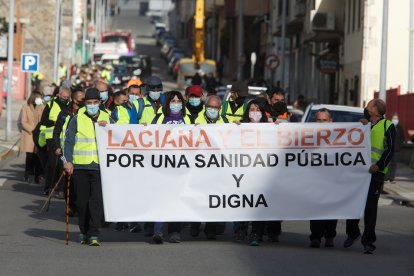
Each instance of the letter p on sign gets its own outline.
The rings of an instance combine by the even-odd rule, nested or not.
[[[21,70],[24,72],[34,72],[38,71],[39,63],[39,56],[38,54],[26,53],[22,53],[21,58]]]

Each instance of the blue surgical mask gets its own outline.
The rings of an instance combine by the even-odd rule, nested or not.
[[[44,102],[46,103],[50,101],[51,100],[51,96],[47,95],[43,97]]]
[[[106,91],[104,92],[100,92],[100,97],[103,102],[106,102],[108,99],[108,92]]]
[[[138,95],[134,95],[130,94],[129,97],[129,102],[132,103],[136,100],[140,99],[139,98],[139,96]]]
[[[206,107],[206,112],[205,112],[207,117],[210,119],[217,119],[219,115],[219,110],[215,108]]]
[[[171,113],[175,114],[179,113],[182,109],[182,104],[180,103],[170,103],[170,107]]]
[[[97,114],[99,110],[99,104],[89,104],[91,105],[86,105],[86,109],[87,113],[91,116],[93,116]]]
[[[152,100],[156,101],[160,98],[161,92],[159,91],[149,91],[149,96]]]
[[[189,104],[193,106],[199,106],[201,103],[201,98],[197,98],[193,97],[195,98],[189,98]]]
[[[392,122],[394,125],[398,125],[399,121],[398,119],[393,119]]]

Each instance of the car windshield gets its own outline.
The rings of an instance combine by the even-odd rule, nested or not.
[[[119,58],[120,63],[126,64],[129,65],[139,65],[140,63],[140,58],[136,56],[123,56]]]
[[[353,112],[347,111],[331,110],[331,114],[332,116],[333,122],[359,122],[363,117],[363,113]],[[311,110],[308,117],[306,118],[306,122],[315,122],[316,120],[316,116],[317,110]]]
[[[128,37],[126,36],[121,36],[116,35],[112,36],[104,36],[103,38],[103,42],[107,43],[112,42],[128,43]]]

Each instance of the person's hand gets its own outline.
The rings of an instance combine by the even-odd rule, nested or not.
[[[378,165],[374,164],[372,165],[371,165],[369,169],[369,173],[374,174],[378,172],[379,170],[379,169]]]
[[[366,125],[370,122],[366,119],[364,118],[359,121],[364,125]]]
[[[70,162],[66,162],[64,165],[64,169],[67,174],[69,175],[73,174],[73,164]]]
[[[240,121],[237,120],[233,122],[237,125],[240,125],[241,124]]]
[[[277,120],[273,122],[274,124],[279,125],[280,123],[281,122]]]
[[[414,130],[409,129],[408,132],[408,133],[410,137],[413,136],[414,136]]]
[[[98,125],[102,127],[106,127],[107,123],[106,121],[100,121],[99,120]]]
[[[145,123],[142,123],[143,126],[147,126],[149,124]]]
[[[56,157],[57,156],[61,156],[62,155],[62,151],[61,148],[57,148],[55,152]]]

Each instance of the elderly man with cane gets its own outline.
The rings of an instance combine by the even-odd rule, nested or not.
[[[100,246],[99,231],[103,214],[103,206],[101,180],[95,130],[95,123],[105,127],[110,121],[110,115],[104,110],[100,109],[101,100],[99,91],[95,88],[90,88],[86,91],[85,98],[85,104],[86,108],[81,110],[78,114],[73,117],[68,126],[64,144],[64,156],[66,160],[64,167],[67,174],[72,175],[72,178],[76,194],[76,205],[79,215],[80,243],[92,246]]]

